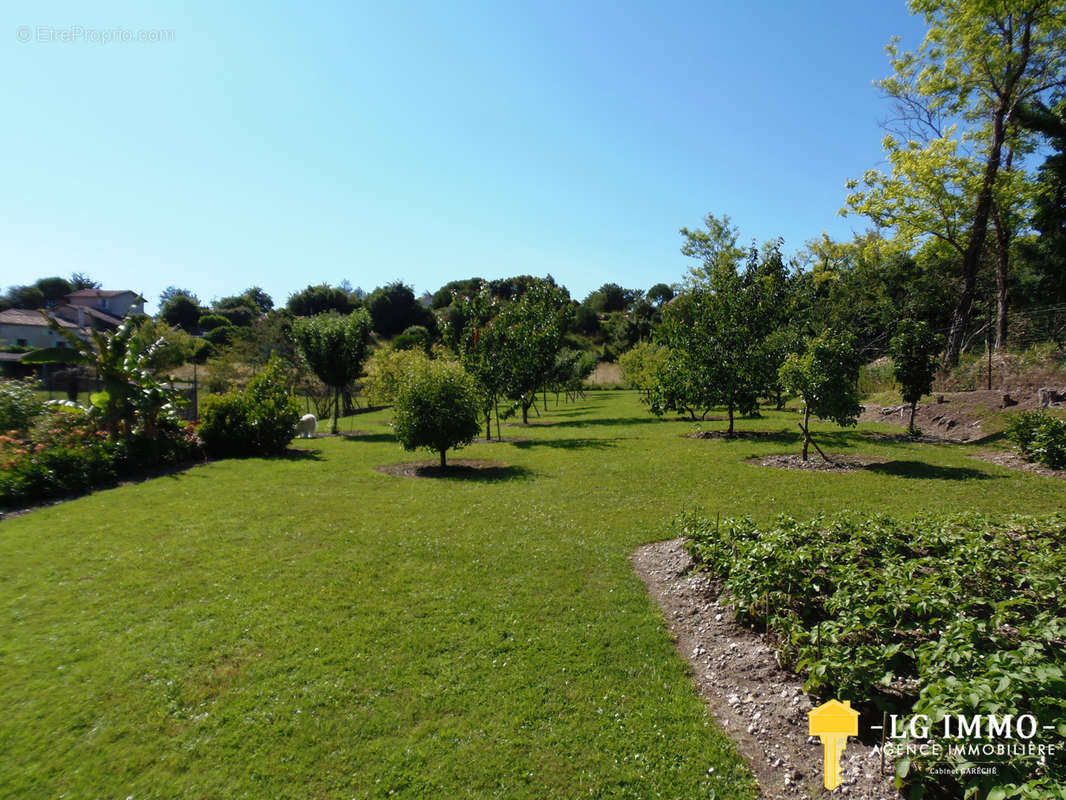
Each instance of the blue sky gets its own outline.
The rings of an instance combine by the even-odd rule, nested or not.
[[[259,284],[279,302],[310,283],[347,281],[368,290],[397,278],[428,292],[455,278],[551,273],[579,299],[608,280],[636,289],[681,279],[686,269],[678,228],[698,226],[706,213],[730,214],[745,240],[784,236],[788,252],[822,233],[848,238],[864,221],[838,218],[846,180],[882,163],[880,121],[891,111],[871,83],[890,70],[883,46],[896,34],[908,48],[919,44],[923,28],[901,2],[496,2],[254,3],[204,4],[8,3],[0,36],[5,87],[0,225],[0,285],[23,283],[47,275],[86,271],[109,288],[134,288],[152,301],[170,283],[194,289],[205,302]],[[144,35],[169,41],[117,41]]]

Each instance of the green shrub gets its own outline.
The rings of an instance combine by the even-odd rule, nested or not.
[[[198,321],[198,325],[200,329],[206,332],[212,331],[216,329],[231,326],[232,324],[229,319],[219,314],[203,314]]]
[[[37,384],[32,380],[12,380],[0,382],[0,431],[22,431],[27,429],[34,419],[45,411],[45,403],[36,392]]]
[[[1066,469],[1066,420],[1051,415],[1044,411],[1033,411],[1013,415],[1008,421],[1005,427],[1005,435],[1020,451],[1025,458],[1036,461],[1053,469]]]
[[[426,327],[419,325],[412,325],[407,328],[400,334],[393,339],[391,343],[393,349],[400,350],[421,350],[428,353],[432,343],[432,338],[430,332]]]
[[[189,426],[168,416],[161,417],[152,434],[139,427],[128,435],[113,436],[95,427],[93,419],[82,410],[58,408],[40,415],[25,437],[0,436],[0,506],[14,506],[85,491],[111,483],[125,475],[144,474],[145,470],[158,465],[187,462],[203,456],[199,440]]]
[[[252,379],[244,391],[234,391],[208,397],[201,406],[200,425],[198,432],[210,454],[217,458],[278,455],[282,453],[294,436],[295,426],[301,416],[298,403],[283,383],[281,364],[277,357],[273,357],[263,371]]]
[[[422,350],[406,350],[390,348],[383,348],[376,351],[371,357],[367,367],[368,376],[364,385],[366,395],[370,404],[387,405],[394,403],[400,386],[411,372],[424,368],[429,359]]]
[[[748,519],[717,521],[688,512],[677,519],[695,561],[723,581],[741,620],[767,629],[779,647],[778,658],[807,677],[807,690],[819,696],[866,701],[891,714],[924,714],[934,720],[945,714],[1032,714],[1041,726],[1059,724],[1066,710],[1066,621],[1061,602],[1061,579],[1066,567],[1066,516],[999,518],[975,515],[924,516],[904,521],[883,515],[867,518],[844,515],[801,522],[784,516],[762,527]],[[995,785],[1018,784],[1033,789],[1010,797],[1058,797],[1045,787],[1066,788],[1066,763],[1057,758],[1043,767],[1025,756],[1004,755],[994,776],[957,772],[955,777],[942,778],[928,770],[935,755],[900,760],[896,774],[915,787],[910,795],[925,796],[984,797]],[[964,756],[941,755],[958,766]],[[947,751],[950,740],[934,739]],[[943,780],[962,784],[930,786]]]
[[[222,326],[214,328],[208,331],[203,335],[203,339],[216,348],[226,347],[231,341],[235,326],[227,324]]]
[[[407,450],[424,447],[439,453],[441,468],[446,466],[446,451],[470,442],[480,432],[479,422],[483,401],[474,378],[457,363],[427,360],[411,369],[405,374],[396,391],[393,425],[401,445]]]

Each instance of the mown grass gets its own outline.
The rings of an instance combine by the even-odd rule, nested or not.
[[[504,430],[532,441],[474,445],[460,455],[503,461],[515,468],[489,480],[412,480],[379,474],[373,466],[410,460],[388,433],[387,410],[353,417],[345,427],[374,434],[296,442],[291,459],[216,462],[143,483],[101,492],[0,523],[0,797],[260,798],[469,797],[753,797],[754,784],[726,738],[709,719],[655,607],[627,562],[633,547],[672,535],[667,522],[682,506],[765,519],[784,512],[800,517],[844,508],[905,514],[924,510],[1045,511],[1062,507],[1063,483],[970,460],[967,448],[865,439],[885,426],[822,430],[822,448],[884,456],[887,468],[838,474],[783,471],[743,463],[751,455],[799,450],[793,412],[738,422],[740,429],[775,431],[773,438],[726,441],[681,438],[693,424],[652,418],[632,392],[593,392],[579,403],[550,409],[539,425]]]

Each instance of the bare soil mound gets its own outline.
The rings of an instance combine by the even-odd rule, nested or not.
[[[719,596],[721,588],[702,573],[691,573],[692,563],[681,538],[640,547],[630,557],[635,572],[643,579],[652,598],[658,603],[680,654],[689,662],[694,680],[712,715],[730,736],[758,779],[762,797],[771,800],[806,800],[823,795],[823,754],[820,741],[807,735],[807,713],[814,705],[802,689],[802,678],[777,666],[773,647],[762,636],[735,623],[732,605]],[[899,797],[890,775],[880,775],[881,757],[857,739],[849,738],[841,760],[842,796],[854,800],[889,800]]]
[[[445,468],[441,468],[438,460],[418,461],[376,466],[375,470],[387,475],[410,478],[485,479],[495,477],[505,477],[510,468],[504,462],[472,459],[451,459]]]
[[[881,457],[833,454],[827,454],[830,461],[825,460],[817,454],[812,454],[807,461],[803,461],[800,453],[780,454],[745,459],[746,463],[769,467],[818,471],[845,472],[863,469],[875,464],[881,464],[886,463],[887,459]]]
[[[936,394],[943,402],[919,403],[914,424],[927,434],[952,441],[963,442],[975,441],[995,432],[983,430],[982,425],[989,412],[1006,410],[1011,411],[1029,411],[1041,408],[1039,387],[1027,385],[1007,386],[1003,389]],[[903,426],[908,425],[910,410],[909,405],[882,406],[866,403],[860,422],[878,422]],[[1065,407],[1063,402],[1052,403],[1052,408]]]

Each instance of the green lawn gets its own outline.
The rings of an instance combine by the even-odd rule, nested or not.
[[[297,442],[302,458],[216,462],[173,476],[102,492],[0,523],[0,796],[90,798],[616,797],[749,798],[754,784],[696,695],[658,614],[626,560],[633,547],[672,535],[667,521],[684,506],[759,518],[850,509],[904,513],[926,510],[1046,511],[1063,507],[1063,482],[1014,472],[968,458],[966,447],[869,441],[862,433],[895,428],[823,429],[822,448],[837,452],[854,448],[893,460],[881,470],[834,474],[771,470],[742,463],[749,455],[799,450],[795,413],[738,422],[740,428],[780,431],[768,441],[681,439],[692,423],[655,421],[631,392],[604,392],[543,417],[553,425],[504,429],[532,443],[473,445],[460,456],[501,460],[512,466],[488,480],[413,480],[377,474],[371,467],[410,459],[385,428],[386,411],[346,420],[373,436]]]

